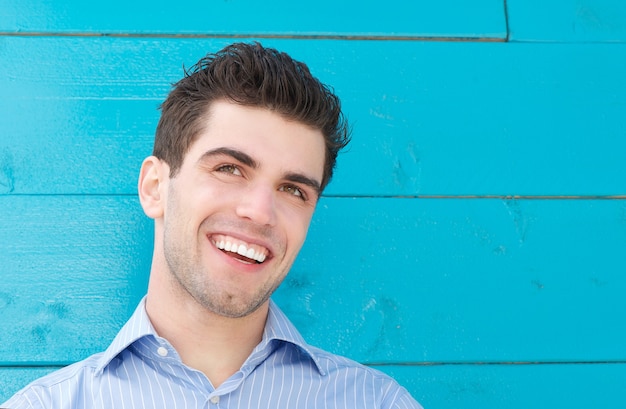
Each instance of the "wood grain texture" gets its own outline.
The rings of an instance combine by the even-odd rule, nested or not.
[[[35,0],[4,0],[0,17],[0,31],[9,32],[68,33],[94,33],[200,35],[332,36],[348,36],[494,38],[504,39],[506,32],[504,0],[479,0],[471,3],[461,0],[453,0],[445,2],[392,0],[384,4],[374,0],[350,1],[319,0],[313,3],[282,0],[265,1],[262,6],[251,0],[221,1],[159,2],[145,0],[132,1],[114,0],[106,2],[81,2],[73,0],[58,0],[51,4]]]
[[[340,158],[336,176],[325,194],[335,196],[484,195],[531,195],[574,196],[625,195],[623,153],[626,149],[626,124],[623,119],[626,102],[626,44],[603,45],[318,41],[273,40],[265,43],[288,51],[308,63],[316,74],[335,86],[354,125],[353,144]],[[182,64],[191,64],[201,56],[224,45],[227,40],[200,40],[81,38],[0,38],[0,108],[5,114],[0,117],[0,192],[22,194],[135,194],[137,171],[143,157],[149,155],[158,116],[157,106],[165,96],[171,83],[182,74]]]
[[[621,0],[554,0],[547,2],[540,0],[507,0],[507,4],[510,41],[579,42],[597,42],[626,43],[626,3]]]
[[[258,7],[249,0],[175,3],[112,0],[108,2],[4,0],[0,9],[0,351],[0,403],[32,379],[105,348],[145,293],[152,243],[152,223],[142,213],[135,196],[137,172],[142,159],[150,153],[159,104],[187,65],[235,40],[259,39],[308,63],[314,74],[335,87],[355,128],[350,150],[340,156],[336,176],[318,206],[308,240],[290,274],[274,298],[312,344],[380,368],[397,378],[427,408],[625,408],[626,278],[626,168],[623,164],[626,147],[626,6],[619,0],[494,0],[438,2],[340,2],[323,0],[312,5],[275,0]],[[516,195],[551,200],[503,200]]]
[[[580,409],[595,408],[618,409],[626,407],[626,398],[623,393],[626,388],[626,364],[542,365],[465,365],[420,367],[400,366],[392,366],[379,368],[389,373],[405,385],[426,409],[445,409],[449,408],[464,409],[493,409],[562,408]]]
[[[30,382],[51,372],[59,368],[57,367],[31,367],[27,368],[17,367],[0,367],[0,405],[14,394]]]
[[[67,364],[99,351],[112,340],[145,292],[150,264],[152,240],[152,227],[147,218],[142,214],[136,197],[94,196],[0,196],[3,221],[0,226],[0,273],[3,279],[0,289],[0,360],[6,362]]]
[[[624,246],[626,242],[626,201],[553,201],[450,200],[325,198],[320,202],[307,241],[293,269],[275,298],[311,343],[363,362],[412,362],[613,361],[626,359],[623,349],[626,333],[618,323],[626,316],[626,304],[622,295],[626,289]],[[135,198],[122,196],[0,196],[4,222],[0,229],[0,263],[4,280],[0,287],[0,363],[67,363],[105,348],[144,294],[151,253],[151,226],[148,219],[140,215]]]

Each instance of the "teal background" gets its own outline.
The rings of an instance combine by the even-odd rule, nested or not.
[[[0,0],[0,403],[34,378],[106,348],[146,290],[152,243],[152,223],[142,213],[135,192],[140,161],[150,153],[159,104],[187,65],[235,40],[259,40],[307,62],[314,74],[335,87],[354,126],[352,146],[340,156],[335,178],[320,201],[303,251],[275,299],[311,343],[391,373],[428,409],[469,408],[626,408],[626,2],[615,0],[572,0],[380,1],[255,2],[248,0],[168,2],[146,1]]]

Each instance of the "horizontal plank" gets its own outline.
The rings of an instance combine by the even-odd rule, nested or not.
[[[530,407],[537,409],[568,408],[575,409],[599,408],[614,409],[626,407],[626,398],[623,392],[626,388],[626,364],[590,364],[546,365],[465,365],[414,367],[410,366],[393,366],[377,368],[387,372],[403,384],[426,409],[526,409]]]
[[[601,361],[626,359],[623,346],[626,341],[626,330],[620,323],[626,314],[625,287],[626,201],[544,200],[452,200],[323,198],[320,202],[307,241],[293,269],[274,297],[311,343],[364,362],[563,361]],[[144,293],[151,253],[151,222],[141,215],[135,198],[122,196],[4,196],[0,196],[3,222],[0,226],[0,335],[0,362],[70,362],[106,347]]]
[[[340,156],[336,177],[327,190],[328,195],[400,196],[424,195],[625,195],[623,182],[626,178],[622,152],[626,150],[626,125],[622,119],[626,100],[626,78],[621,70],[626,64],[626,44],[534,44],[331,41],[274,40],[265,42],[308,62],[315,74],[335,87],[354,126],[352,146]],[[182,64],[191,64],[208,51],[221,48],[227,40],[198,40],[107,38],[0,38],[0,149],[0,192],[19,194],[135,194],[137,172],[143,157],[149,155],[158,115],[157,107],[172,83],[182,74]]]
[[[434,366],[385,366],[376,368],[391,375],[407,389],[427,409],[474,409],[479,407],[485,409],[525,409],[529,407],[540,409],[566,408],[577,409],[596,407],[610,409],[623,408],[626,404],[626,399],[623,392],[626,388],[626,364],[571,364],[567,365],[456,365]],[[55,369],[53,368],[22,368],[0,367],[0,404],[29,382]]]
[[[21,197],[15,201],[9,196],[0,196],[0,208],[4,218],[0,230],[0,275],[4,278],[0,288],[0,315],[7,318],[0,321],[0,331],[2,335],[1,360],[7,361],[68,363],[95,352],[111,341],[123,323],[133,312],[136,304],[146,291],[152,245],[151,222],[144,216],[135,197]]]
[[[547,2],[540,0],[508,0],[507,4],[510,41],[545,41],[584,42],[626,42],[626,4],[621,0],[559,0]]]
[[[57,367],[32,367],[28,368],[14,367],[6,367],[0,366],[0,405],[7,400],[14,394],[32,381],[49,373],[57,369]]]
[[[626,288],[626,252],[626,203],[622,201],[557,201],[328,199],[320,205],[306,245],[292,272],[276,297],[306,336],[324,347],[363,361],[378,360],[383,362],[514,361],[556,360],[561,361],[609,360],[625,358],[621,340],[626,340],[626,330],[612,323],[621,321],[626,314],[626,306],[621,295]]]
[[[293,2],[285,0],[273,0],[264,2],[262,7],[252,0],[222,1],[160,2],[156,4],[149,0],[139,0],[128,3],[121,0],[95,3],[72,0],[62,0],[44,4],[36,0],[4,0],[3,9],[0,13],[0,31],[9,32],[70,33],[96,33],[204,35],[297,35],[372,36],[396,37],[401,36],[480,38],[506,38],[504,0],[479,0],[470,4],[461,0],[454,0],[444,3],[428,1],[410,2],[394,0],[384,4],[374,0],[348,1],[317,0],[314,4]]]

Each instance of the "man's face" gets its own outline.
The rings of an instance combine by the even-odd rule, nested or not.
[[[163,252],[173,283],[207,309],[222,316],[233,317],[246,316],[265,303],[287,274],[304,241],[318,197],[325,159],[325,145],[322,133],[299,123],[288,121],[268,109],[246,107],[222,101],[212,104],[204,129],[190,148],[177,175],[168,180],[163,218]]]

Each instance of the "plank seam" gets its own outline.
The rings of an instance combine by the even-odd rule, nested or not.
[[[340,194],[323,194],[321,198],[354,199],[415,199],[476,200],[618,200],[616,201],[626,200],[626,195],[520,195],[418,195],[370,195],[348,194],[344,195]],[[58,193],[43,193],[39,194],[33,193],[8,193],[4,194],[0,194],[0,198],[5,197],[129,197],[127,198],[137,197],[137,193]]]
[[[504,9],[505,29],[506,31],[505,42],[509,42],[510,38],[510,30],[509,19],[508,4],[508,0],[503,0]]]
[[[465,362],[461,361],[443,362],[372,362],[362,363],[367,366],[378,366],[382,367],[393,366],[408,366],[412,367],[435,366],[507,366],[516,365],[520,366],[547,365],[610,365],[614,364],[619,365],[626,364],[626,360],[605,361],[489,361]]]
[[[495,200],[626,200],[626,195],[591,195],[587,196],[581,195],[374,195],[322,195],[322,197],[329,198],[374,198],[397,199],[450,199]]]
[[[380,35],[340,35],[318,34],[266,34],[256,33],[238,34],[208,33],[128,33],[103,32],[101,33],[83,32],[0,32],[0,36],[11,37],[103,37],[126,38],[158,38],[181,39],[283,39],[310,40],[339,40],[362,41],[422,41],[445,42],[504,42],[508,40],[505,38],[485,36],[486,37],[460,36],[406,36],[400,35],[396,36]]]

